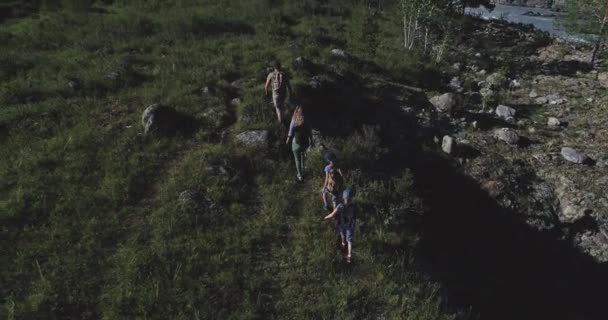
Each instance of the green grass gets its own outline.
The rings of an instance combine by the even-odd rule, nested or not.
[[[3,319],[266,319],[275,318],[314,319],[443,319],[449,317],[441,311],[434,284],[427,284],[417,273],[413,253],[416,235],[398,229],[405,208],[417,205],[408,173],[398,169],[394,179],[374,173],[373,160],[387,152],[380,138],[371,129],[347,139],[352,142],[339,150],[350,169],[349,182],[356,186],[362,217],[355,244],[356,265],[346,267],[335,249],[336,234],[328,221],[323,223],[320,196],[322,164],[317,150],[309,156],[310,179],[302,186],[293,182],[294,169],[271,110],[261,96],[266,67],[277,57],[291,69],[291,61],[301,55],[340,74],[359,72],[355,65],[332,60],[329,49],[342,46],[356,56],[371,58],[359,41],[360,19],[350,20],[350,5],[336,1],[322,7],[311,1],[270,6],[270,1],[179,1],[171,5],[162,1],[109,1],[112,5],[97,4],[107,13],[48,11],[4,23],[0,32],[0,135],[0,218],[1,230],[0,295],[4,305],[0,313]],[[146,106],[161,101],[199,120],[203,126],[192,136],[143,139],[140,116]],[[398,28],[389,18],[380,20],[379,49],[373,60],[406,80],[403,70],[414,70],[415,62],[399,51]],[[272,130],[274,137],[268,150],[249,150],[231,142],[233,134],[251,128]],[[179,201],[179,194],[184,190],[198,191],[215,204],[211,210],[195,209]],[[227,175],[215,175],[207,167],[217,161],[228,169]],[[291,70],[294,83],[305,83],[307,72]],[[238,94],[244,102],[239,108],[231,108],[227,101]],[[213,96],[202,95],[200,88],[207,86],[217,89]],[[241,89],[233,89],[231,82],[241,79]],[[344,138],[335,138],[334,145],[344,145]]]

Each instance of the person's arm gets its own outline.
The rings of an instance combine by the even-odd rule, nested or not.
[[[324,217],[324,221],[325,220],[329,219],[335,216],[339,210],[340,208],[338,205],[331,213]]]
[[[272,73],[268,75],[264,90],[265,90],[265,94],[268,95],[269,88],[271,83],[272,75]]]
[[[323,186],[321,192],[324,192],[328,184],[329,180],[329,172],[325,171],[325,178]]]
[[[289,130],[288,135],[286,142],[287,145],[292,137],[293,137],[295,128],[294,124],[293,119],[292,119]]]

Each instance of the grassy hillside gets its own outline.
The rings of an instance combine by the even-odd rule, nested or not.
[[[314,1],[158,1],[102,1],[86,12],[44,11],[4,22],[0,30],[0,230],[2,258],[0,264],[1,319],[369,319],[449,319],[442,309],[435,285],[418,275],[413,252],[418,236],[414,223],[424,207],[413,191],[411,175],[403,163],[408,149],[404,142],[413,128],[395,112],[412,94],[406,90],[390,88],[378,77],[417,86],[434,72],[400,50],[399,25],[390,15],[367,18],[364,4],[330,0],[326,6]],[[329,223],[320,221],[323,213],[318,193],[322,183],[320,149],[310,151],[307,182],[297,185],[290,152],[284,145],[284,131],[274,123],[274,113],[261,89],[269,65],[274,58],[283,61],[298,88],[316,74],[328,75],[338,85],[331,95],[318,100],[314,125],[325,137],[327,144],[339,153],[361,209],[355,244],[355,264],[346,266],[336,248],[336,236]],[[194,132],[165,137],[142,137],[141,112],[152,103],[164,103],[191,117],[198,127]],[[247,129],[269,129],[272,134],[269,148],[249,149],[234,142],[233,135]],[[180,201],[182,191],[198,192],[204,200],[203,207]],[[347,60],[331,56],[331,48],[343,48],[353,56]],[[304,56],[311,65],[302,67],[294,60]],[[237,96],[244,102],[238,106],[229,104]]]

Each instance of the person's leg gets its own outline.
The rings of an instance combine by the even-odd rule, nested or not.
[[[282,112],[285,98],[280,95],[277,95],[273,94],[273,103],[275,107],[276,115],[277,113],[277,118],[280,123],[282,123]]]
[[[350,262],[352,258],[352,249],[353,235],[353,231],[355,231],[351,228],[346,228],[345,232],[346,236],[347,246],[347,262]]]
[[[325,210],[329,211],[330,212],[332,211],[329,202],[328,197],[332,195],[326,190],[325,189],[322,193],[322,197]]]
[[[298,179],[301,180],[302,176],[302,172],[301,167],[302,163],[301,162],[301,148],[298,144],[294,142],[292,145],[292,150],[294,157],[294,158],[297,174]]]
[[[299,151],[298,155],[299,157],[299,165],[298,172],[301,177],[305,176],[304,175],[304,159],[305,149],[303,148],[302,147]]]

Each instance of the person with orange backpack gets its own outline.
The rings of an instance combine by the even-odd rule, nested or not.
[[[265,86],[265,92],[267,96],[271,87],[272,91],[272,99],[275,109],[279,123],[282,123],[282,117],[284,110],[287,93],[292,94],[292,89],[288,77],[282,69],[280,62],[276,61],[273,65],[273,71],[268,74]]]
[[[343,176],[341,171],[338,167],[336,163],[336,155],[332,152],[329,151],[325,153],[324,157],[327,163],[324,169],[325,177],[324,184],[321,193],[325,210],[332,211],[337,205],[337,201],[339,197],[343,187]]]

